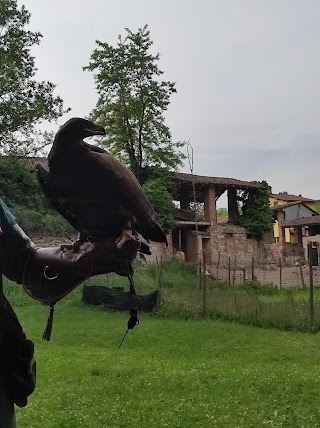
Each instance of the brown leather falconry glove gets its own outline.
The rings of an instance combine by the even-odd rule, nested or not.
[[[140,246],[139,240],[127,241],[120,251],[116,246],[114,238],[96,242],[85,242],[76,253],[72,250],[64,251],[59,247],[37,248],[19,226],[15,223],[10,230],[2,235],[0,239],[0,265],[5,276],[23,286],[26,292],[34,298],[48,305],[54,304],[91,276],[113,272],[123,276],[132,275],[131,261],[135,258]]]
[[[0,262],[1,272],[9,279],[23,285],[25,291],[33,298],[52,308],[51,319],[53,312],[53,306],[84,281],[92,276],[113,272],[123,276],[132,277],[132,268],[131,264],[140,248],[140,241],[136,240],[127,241],[120,250],[115,245],[116,236],[102,241],[83,243],[77,253],[72,250],[64,251],[59,247],[38,248],[17,224],[10,211],[0,199],[0,225],[2,233],[0,237]],[[43,337],[49,340],[50,331]]]

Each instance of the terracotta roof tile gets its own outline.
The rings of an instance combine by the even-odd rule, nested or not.
[[[272,195],[269,195],[275,199],[291,202],[297,202],[301,201],[302,202],[315,202],[315,200],[313,199],[303,197],[300,195],[296,196],[298,195],[282,194],[270,194]]]
[[[276,212],[276,211],[280,211],[289,207],[297,205],[302,205],[308,209],[309,210],[316,214],[318,214],[318,212],[307,206],[306,203],[300,202],[302,201],[298,201],[296,202],[292,202],[284,204],[276,205],[270,207],[271,211]]]
[[[195,184],[203,184],[205,185],[210,184],[214,184],[224,186],[228,186],[238,188],[253,188],[258,187],[256,183],[236,179],[232,178],[216,177],[203,176],[197,175],[192,176],[191,174],[176,172],[175,177],[177,181],[182,182],[192,183],[193,176]]]

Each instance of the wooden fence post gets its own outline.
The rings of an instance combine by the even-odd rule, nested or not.
[[[229,255],[228,260],[228,284],[230,287],[231,283],[231,259]]]
[[[206,281],[206,258],[204,254],[203,259],[203,296],[203,316],[206,316],[207,312],[207,298]]]
[[[219,272],[220,258],[221,254],[219,250],[218,255],[218,260],[217,267],[216,278],[218,281],[219,277]]]
[[[159,263],[157,254],[156,257],[157,272],[158,286],[158,287],[161,291],[162,286],[161,279],[161,272]]]
[[[300,273],[302,284],[302,288],[305,289],[306,287],[304,279],[303,272],[301,264],[301,257],[299,263]]]
[[[308,243],[309,255],[309,267],[310,287],[310,327],[312,330],[314,323],[314,295],[313,278],[313,274],[312,257],[311,252],[312,246],[312,242],[310,242]]]
[[[255,277],[254,272],[254,257],[252,257],[252,261],[251,272],[252,283],[253,282]]]
[[[279,262],[279,280],[280,282],[279,287],[281,290],[282,286],[282,262],[280,257]]]
[[[236,297],[236,293],[234,291],[234,300],[235,306],[237,313],[238,318],[240,314],[239,313],[239,309]]]

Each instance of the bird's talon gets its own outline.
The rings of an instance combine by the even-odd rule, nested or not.
[[[70,250],[71,248],[72,250],[72,244],[61,244],[60,247],[61,251],[66,252]]]
[[[74,253],[78,253],[80,248],[83,242],[77,241],[70,244],[61,244],[60,247],[61,251],[66,252],[73,249]]]

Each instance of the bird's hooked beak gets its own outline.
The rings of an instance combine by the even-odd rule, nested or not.
[[[106,135],[106,131],[105,131],[104,127],[92,123],[91,125],[85,128],[85,133],[86,131],[87,136],[102,135]]]

